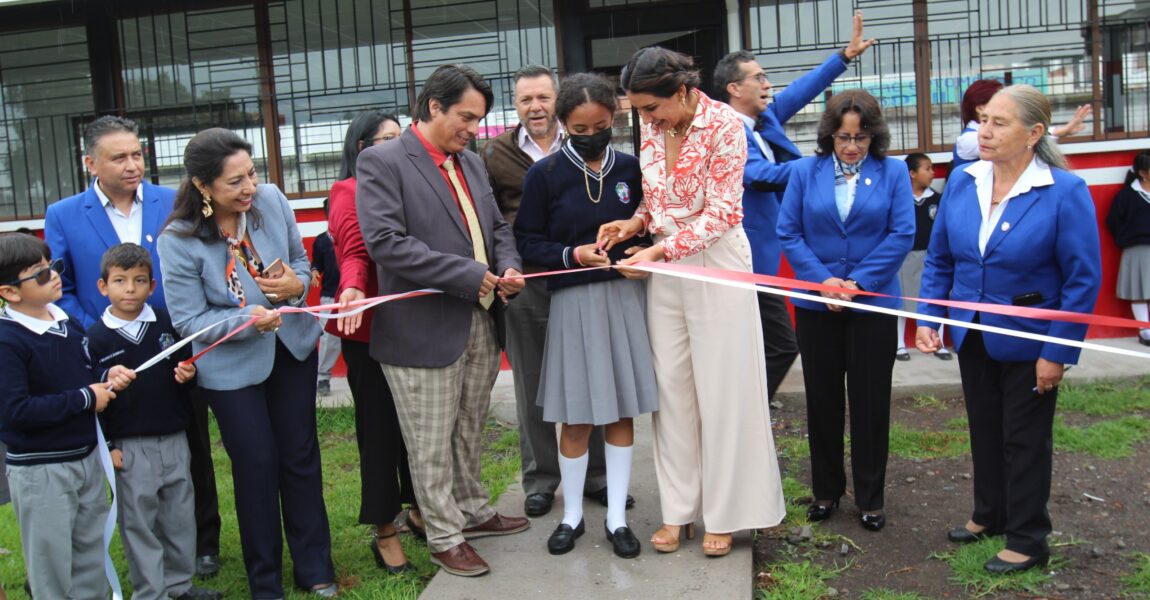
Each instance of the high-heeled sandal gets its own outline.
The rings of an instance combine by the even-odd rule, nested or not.
[[[733,546],[733,534],[716,534],[705,531],[703,539],[703,552],[705,556],[712,557],[720,557],[728,555],[731,551]],[[708,541],[714,542],[726,539],[726,545],[715,548],[708,548],[706,545]]]
[[[686,539],[691,540],[695,538],[695,532],[694,523],[683,525],[684,526],[663,525],[655,533],[652,537],[651,541],[656,551],[663,553],[672,553],[678,550],[685,531]],[[672,535],[671,527],[677,527],[676,532]],[[661,542],[655,540],[658,538],[664,540],[674,540],[669,542],[665,541]]]
[[[386,562],[378,545],[378,540],[393,538],[399,534],[395,531],[390,532],[392,533],[382,535],[377,532],[372,536],[371,543],[371,548],[373,556],[378,567],[386,570],[391,574],[396,575],[404,573],[414,569],[409,561],[405,561],[403,564],[396,566],[391,565]]]

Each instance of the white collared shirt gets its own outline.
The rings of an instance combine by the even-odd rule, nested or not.
[[[117,330],[121,329],[131,337],[138,338],[139,334],[145,323],[155,322],[156,316],[151,306],[145,303],[142,310],[134,319],[130,321],[122,319],[112,314],[112,310],[111,306],[106,308],[101,318],[104,325],[112,330]]]
[[[928,187],[924,191],[921,196],[914,196],[914,201],[917,206],[921,206],[925,200],[937,194],[932,188]]]
[[[562,147],[563,141],[563,132],[557,127],[556,137],[548,150],[542,149],[528,133],[526,126],[520,125],[518,135],[518,144],[521,149],[536,162],[555,152]]]
[[[48,303],[47,308],[52,317],[52,320],[44,320],[36,318],[14,309],[10,306],[4,307],[4,314],[30,331],[38,335],[42,335],[50,330],[54,328],[59,328],[59,324],[69,319],[66,313],[54,304]]]
[[[754,130],[758,120],[741,113],[737,113],[749,129],[752,131],[754,140],[768,161],[772,163],[777,162],[773,153],[770,147],[762,137],[759,131]]]
[[[975,131],[968,131],[961,133],[956,140],[956,153],[961,159],[979,161],[979,144],[978,140],[980,124],[978,121],[969,121],[963,129],[972,129]]]
[[[1145,190],[1141,183],[1140,179],[1135,179],[1131,182],[1130,187],[1138,193],[1142,199],[1150,203],[1150,191]]]
[[[993,190],[993,163],[986,161],[979,161],[966,168],[965,173],[975,178],[976,188],[982,221],[979,231],[979,248],[981,253],[985,254],[986,245],[994,230],[998,225],[1010,199],[1030,191],[1032,188],[1054,184],[1050,166],[1036,157],[1032,159],[1009,192],[1004,196],[1000,204],[992,210],[991,205],[991,198]],[[1005,231],[1012,225],[1005,221],[1002,225]]]
[[[99,182],[97,178],[92,185],[111,222],[121,243],[127,243],[142,244],[142,217],[143,187],[142,183],[137,187],[135,197],[127,216],[117,210],[110,200],[99,186]]]

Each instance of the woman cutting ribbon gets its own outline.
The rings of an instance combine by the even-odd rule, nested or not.
[[[230,317],[256,318],[254,326],[244,329],[198,360],[198,382],[217,419],[224,444],[231,459],[237,518],[252,598],[282,598],[282,535],[286,531],[297,586],[326,598],[336,594],[316,428],[315,396],[319,326],[310,314],[278,314],[275,307],[303,304],[310,280],[310,266],[293,213],[284,196],[274,185],[259,185],[249,143],[227,129],[213,128],[196,134],[183,153],[186,176],[179,189],[172,214],[158,242],[173,324],[183,337]],[[223,337],[237,322],[228,320],[195,340],[196,353]]]

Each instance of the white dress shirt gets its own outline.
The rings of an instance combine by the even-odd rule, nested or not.
[[[555,152],[562,147],[563,139],[562,131],[557,129],[556,137],[548,150],[542,149],[528,133],[526,126],[520,126],[518,134],[518,146],[536,162]]]
[[[753,134],[753,138],[760,149],[768,161],[772,163],[777,162],[773,153],[769,145],[762,137],[759,131],[755,130],[757,120],[742,113],[738,113],[743,122],[750,128]]]
[[[142,215],[143,187],[142,183],[137,187],[135,197],[127,216],[117,210],[111,201],[102,190],[99,185],[99,181],[97,178],[93,183],[93,187],[104,208],[119,239],[123,243],[141,244],[142,232]]]
[[[975,178],[976,187],[982,220],[979,232],[979,250],[984,255],[987,243],[1000,220],[1010,199],[1030,191],[1032,188],[1054,184],[1049,165],[1035,157],[1031,161],[1010,190],[996,207],[991,208],[991,200],[994,184],[993,162],[979,161],[970,165],[964,172]],[[1005,232],[1012,225],[1008,222],[1003,222],[1002,227]]]

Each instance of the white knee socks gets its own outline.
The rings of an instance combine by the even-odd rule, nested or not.
[[[897,331],[898,333],[896,343],[896,349],[905,349],[905,341],[906,318],[901,316],[897,317]]]
[[[589,453],[585,452],[582,456],[575,458],[568,458],[560,454],[559,463],[561,478],[561,485],[564,497],[564,516],[561,522],[573,528],[577,527],[583,516],[582,504],[583,500],[584,483],[589,460]],[[610,477],[610,470],[608,466],[608,480]]]
[[[629,483],[633,450],[633,446],[616,446],[605,442],[605,456],[608,496],[607,526],[609,530],[613,532],[620,527],[626,526],[626,501],[629,489]]]
[[[1131,302],[1131,308],[1134,319],[1144,322],[1150,321],[1150,309],[1146,302]],[[1140,336],[1144,339],[1150,339],[1150,330],[1146,329],[1142,329],[1140,332]]]

